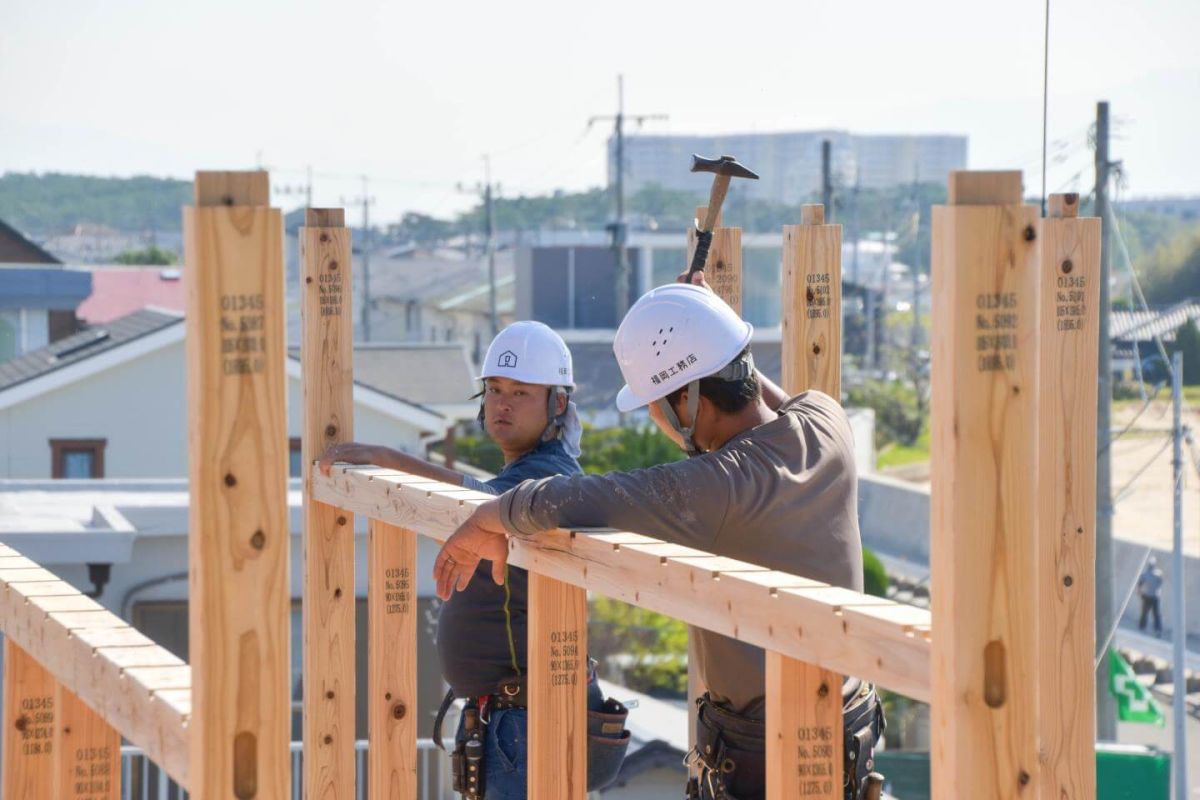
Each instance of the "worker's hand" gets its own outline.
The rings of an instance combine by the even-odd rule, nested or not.
[[[498,499],[481,504],[444,544],[435,561],[433,573],[436,583],[436,593],[443,601],[448,600],[454,591],[463,591],[468,586],[481,559],[491,560],[492,566],[492,578],[497,585],[504,584],[508,553],[507,534],[500,519]]]
[[[699,270],[692,275],[690,284],[706,289],[711,292],[713,288],[705,281],[705,275],[703,270]],[[686,271],[677,276],[676,282],[681,283],[689,283],[688,274]]]
[[[346,442],[331,446],[319,457],[318,466],[321,473],[328,476],[332,465],[336,462],[342,462],[352,464],[377,464],[379,457],[379,448],[373,445],[363,444],[355,442]]]

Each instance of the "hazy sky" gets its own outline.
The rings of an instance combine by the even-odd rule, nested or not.
[[[313,165],[316,205],[333,205],[360,192],[354,175],[368,173],[380,220],[414,209],[444,213],[467,206],[472,198],[457,188],[481,180],[483,153],[492,153],[493,174],[506,195],[603,184],[605,124],[586,131],[587,117],[615,110],[617,72],[626,75],[627,112],[667,112],[669,122],[648,124],[647,132],[734,132],[837,127],[862,132],[948,132],[968,135],[971,168],[1023,168],[1029,188],[1040,187],[1043,2],[970,0],[692,3],[519,1],[503,3],[238,0],[43,0],[0,0],[0,170],[189,176],[196,168],[272,167],[274,184],[302,181],[304,166]],[[1052,0],[1049,133],[1065,161],[1049,170],[1050,190],[1088,187],[1093,179],[1085,135],[1098,99],[1109,99],[1117,123],[1114,156],[1125,160],[1129,196],[1200,193],[1200,1]]]

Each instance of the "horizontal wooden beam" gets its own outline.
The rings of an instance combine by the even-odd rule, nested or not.
[[[913,699],[930,700],[930,611],[747,564],[624,532],[555,532],[535,542],[514,541],[510,562],[516,566],[652,610],[836,672],[861,677]],[[328,477],[313,471],[311,498],[443,541],[472,513],[474,507],[491,496],[381,468],[335,466]]]
[[[188,787],[187,725],[191,711],[191,678],[189,666],[89,598],[7,546],[0,545],[0,630],[104,720],[167,772],[180,786]]]

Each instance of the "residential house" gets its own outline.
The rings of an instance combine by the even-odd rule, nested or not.
[[[183,316],[170,310],[141,309],[0,365],[0,540],[44,564],[181,655],[187,657],[187,537],[188,529],[187,400]],[[355,437],[422,454],[431,440],[442,437],[450,421],[435,410],[357,381],[353,389]],[[303,551],[299,476],[302,395],[300,361],[287,358],[288,420],[292,480],[288,492],[294,609],[292,658],[298,699],[301,656],[300,607]],[[442,686],[431,640],[431,625],[422,627],[421,713],[433,713]],[[365,604],[367,568],[364,520],[357,520],[356,597]],[[418,582],[419,606],[432,620],[433,584],[423,576]],[[445,357],[460,364],[459,386],[470,384],[470,371],[461,347]],[[431,565],[435,545],[424,539],[420,552],[423,564]],[[298,704],[294,734],[299,738]]]
[[[75,333],[80,326],[74,312],[76,307],[91,291],[90,275],[67,269],[52,255],[7,224],[0,220],[0,363]]]

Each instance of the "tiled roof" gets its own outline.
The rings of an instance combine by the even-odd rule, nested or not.
[[[183,316],[147,309],[143,309],[105,324],[95,326],[0,364],[0,392],[75,363],[116,348],[137,339],[183,322]]]

